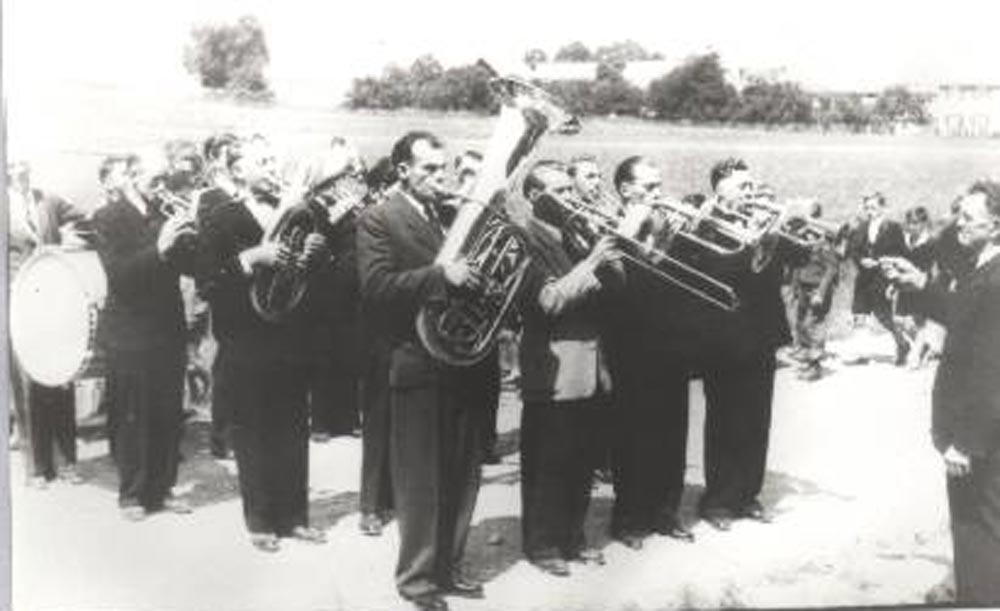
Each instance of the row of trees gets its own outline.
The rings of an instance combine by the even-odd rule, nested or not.
[[[694,56],[642,89],[629,83],[623,75],[626,57],[649,56],[629,44],[616,47],[621,53],[611,55],[603,48],[605,61],[599,61],[594,79],[539,81],[540,85],[564,102],[571,111],[585,116],[628,115],[683,122],[727,124],[820,126],[825,129],[839,127],[857,131],[887,129],[900,122],[925,123],[929,121],[926,98],[901,87],[888,88],[875,98],[858,94],[820,94],[808,92],[795,82],[756,77],[747,78],[739,90],[727,80],[719,56],[713,53]],[[356,79],[347,99],[348,106],[357,109],[385,109],[414,108],[438,110],[494,111],[494,103],[488,88],[489,72],[474,64],[446,69],[430,55],[418,59],[407,69],[390,65],[381,76]],[[562,48],[556,56],[595,57],[579,50],[579,42]]]
[[[642,89],[628,82],[623,73],[628,62],[662,59],[661,56],[628,39],[592,50],[580,42],[572,42],[558,49],[553,59],[558,62],[596,62],[595,76],[591,79],[542,81],[538,83],[561,100],[574,113],[592,116],[626,115],[695,123],[727,123],[761,125],[819,125],[825,129],[838,126],[858,131],[885,128],[901,122],[928,123],[927,99],[898,86],[884,91],[874,100],[860,95],[810,93],[794,82],[757,77],[746,78],[740,89],[728,82],[718,54],[710,53],[694,56]],[[409,67],[387,66],[382,75],[355,79],[346,104],[354,109],[387,109],[414,108],[431,110],[494,112],[496,103],[489,89],[490,70],[475,64],[446,68],[429,54],[416,59]],[[195,28],[185,55],[185,66],[209,89],[223,91],[242,99],[269,100],[274,96],[265,76],[269,55],[262,26],[254,17],[245,17],[232,24],[208,25]],[[525,53],[524,61],[533,67],[550,60],[542,49],[531,49]]]

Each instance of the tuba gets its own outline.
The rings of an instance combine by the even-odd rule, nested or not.
[[[300,262],[307,236],[313,233],[327,234],[344,223],[356,218],[366,203],[367,186],[357,175],[352,173],[321,174],[325,179],[315,181],[297,204],[284,207],[275,222],[265,236],[266,241],[279,242],[292,253],[292,262],[270,268],[255,269],[250,287],[250,298],[255,311],[265,320],[276,323],[286,320],[299,306],[306,294],[312,273]],[[265,185],[274,197],[280,198],[279,194],[288,189],[271,180]],[[329,166],[318,169],[333,171]]]
[[[544,133],[551,130],[572,134],[579,130],[579,122],[541,89],[516,78],[493,76],[490,87],[501,101],[499,119],[486,149],[479,176],[469,196],[458,196],[463,201],[447,234],[436,259],[438,263],[465,260],[481,274],[485,281],[483,290],[475,294],[455,292],[442,301],[426,304],[418,311],[416,329],[423,345],[434,358],[451,365],[465,366],[477,363],[490,351],[503,320],[511,309],[530,262],[527,244],[519,228],[511,222],[495,197],[504,189]]]

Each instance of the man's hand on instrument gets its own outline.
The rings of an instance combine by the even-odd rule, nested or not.
[[[902,257],[894,257],[883,257],[878,260],[879,267],[884,276],[896,286],[903,290],[921,290],[926,286],[928,278],[927,274],[921,270],[908,260]]]
[[[177,245],[180,240],[186,236],[193,238],[196,234],[196,230],[193,222],[189,218],[175,217],[167,220],[161,227],[156,246],[159,255],[161,259],[165,259],[170,251]]]
[[[970,457],[952,445],[945,450],[942,456],[949,476],[960,477],[967,475],[971,472],[971,462]]]
[[[823,304],[823,295],[818,291],[814,291],[810,297],[810,306],[813,308],[820,308]]]
[[[446,282],[451,286],[457,288],[463,288],[471,290],[478,290],[483,285],[483,279],[480,272],[463,259],[458,261],[449,262],[442,265]]]
[[[321,233],[313,232],[308,235],[305,240],[303,246],[303,251],[296,261],[297,266],[303,269],[307,269],[312,268],[324,261],[329,260],[331,254],[325,237]]]
[[[284,266],[292,264],[294,258],[291,249],[285,244],[275,241],[274,242],[268,241],[245,250],[240,254],[240,258],[247,269],[260,266],[267,267]]]
[[[587,258],[595,269],[603,265],[618,262],[622,257],[622,253],[618,248],[614,237],[606,235],[600,238],[591,251]]]

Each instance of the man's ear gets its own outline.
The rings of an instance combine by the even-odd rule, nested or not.
[[[396,167],[397,176],[400,180],[404,179],[408,177],[409,169],[410,169],[409,164],[405,163],[399,163]]]

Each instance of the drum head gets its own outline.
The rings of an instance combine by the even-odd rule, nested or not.
[[[95,295],[93,267],[96,263],[103,280],[103,274],[95,253],[79,252],[68,255],[53,251],[38,253],[22,267],[12,288],[10,329],[12,346],[19,363],[27,375],[39,384],[57,386],[71,381],[80,374],[92,356],[97,312],[95,307],[102,305],[103,295]],[[71,257],[87,259],[87,261],[75,260]]]

